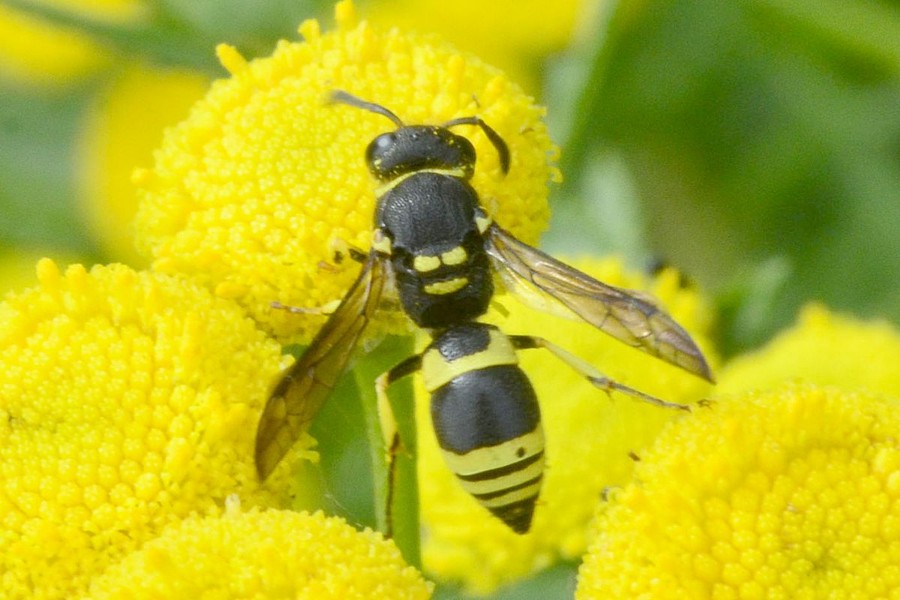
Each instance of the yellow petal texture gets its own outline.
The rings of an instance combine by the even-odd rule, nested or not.
[[[888,396],[805,384],[728,397],[667,428],[635,469],[634,482],[614,496],[613,504],[599,516],[599,533],[580,569],[577,600],[605,599],[766,598],[801,599],[900,598],[900,400]]]
[[[84,33],[70,28],[58,26],[24,11],[0,5],[0,77],[33,85],[57,85],[77,79],[97,69],[111,58],[110,51]],[[141,14],[141,3],[130,0],[40,0],[36,4],[50,8],[83,15],[88,18],[111,22],[132,22]]]
[[[152,68],[144,65],[133,64],[121,68],[116,77],[111,77],[86,118],[80,143],[78,171],[81,187],[81,203],[92,234],[109,258],[136,267],[146,266],[149,261],[137,253],[134,241],[134,219],[138,202],[136,190],[132,182],[132,174],[137,167],[145,167],[151,163],[153,151],[161,139],[164,128],[175,124],[187,114],[189,107],[205,93],[209,82],[207,77],[188,70]]]
[[[395,545],[371,530],[358,531],[340,519],[321,515],[274,510],[241,512],[229,509],[224,516],[191,517],[172,527],[96,579],[86,600],[142,599],[195,600],[199,598],[278,600],[368,600],[372,599],[413,600],[430,598],[431,587],[414,568],[406,565]]]
[[[545,350],[521,351],[521,363],[535,387],[540,403],[546,440],[547,467],[531,530],[527,535],[517,535],[469,496],[444,464],[434,436],[425,390],[418,389],[419,469],[424,536],[423,561],[426,572],[438,580],[462,582],[468,590],[484,594],[561,559],[578,559],[588,546],[592,514],[605,488],[627,483],[634,464],[629,452],[641,453],[668,420],[681,418],[685,413],[653,406],[616,393],[611,398]],[[666,400],[687,403],[703,398],[712,387],[707,382],[625,345],[581,321],[564,319],[527,308],[510,296],[500,296],[500,301],[509,314],[505,319],[495,309],[489,317],[508,334],[539,335],[585,359],[613,379]],[[711,317],[705,299],[694,289],[680,287],[678,273],[666,269],[654,279],[624,271],[620,259],[590,259],[569,263],[607,283],[651,293],[695,339],[711,360],[707,335]]]
[[[716,392],[720,394],[770,388],[785,380],[812,382],[837,386],[847,389],[866,389],[900,397],[900,332],[886,321],[864,321],[852,316],[837,314],[818,304],[810,304],[803,309],[797,323],[780,334],[759,351],[738,357],[723,370],[720,384]]]
[[[0,306],[0,585],[7,598],[69,598],[86,586],[89,577],[188,514],[215,512],[229,494],[238,494],[248,506],[284,504],[292,494],[290,479],[285,468],[260,489],[252,460],[255,426],[270,385],[284,363],[278,345],[264,336],[238,307],[185,280],[160,274],[139,273],[119,265],[95,267],[89,272],[78,264],[62,272],[46,258],[38,264],[39,286],[8,296]],[[293,452],[310,454],[302,442]]]
[[[331,90],[340,89],[390,108],[408,123],[440,123],[455,117],[477,114],[497,130],[511,147],[512,170],[505,178],[499,169],[497,152],[480,130],[472,125],[455,129],[473,140],[479,160],[473,182],[488,210],[503,225],[527,241],[535,241],[548,222],[547,183],[558,174],[550,164],[556,153],[541,120],[544,111],[499,71],[458,52],[436,38],[406,34],[394,29],[384,33],[354,20],[352,3],[337,4],[337,29],[323,34],[315,20],[301,25],[302,42],[281,42],[270,57],[245,62],[232,48],[221,47],[218,54],[232,77],[217,82],[185,121],[167,133],[153,168],[137,176],[143,197],[136,224],[140,249],[153,257],[155,270],[190,274],[220,294],[236,298],[264,328],[291,342],[307,339],[322,323],[321,317],[305,317],[271,309],[271,301],[302,307],[321,307],[342,297],[360,268],[351,261],[333,266],[334,243],[344,242],[365,250],[369,247],[374,211],[374,186],[363,158],[367,144],[378,134],[395,128],[385,117],[348,106],[330,106],[325,103]]]

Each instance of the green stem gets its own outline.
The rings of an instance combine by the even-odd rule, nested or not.
[[[372,461],[374,484],[376,523],[380,531],[385,532],[390,518],[394,540],[408,564],[421,568],[418,487],[416,467],[416,429],[414,396],[411,379],[406,378],[391,385],[389,395],[402,444],[402,448],[396,457],[391,506],[387,506],[390,481],[387,459],[378,411],[374,382],[376,378],[413,353],[412,338],[391,336],[387,338],[372,352],[353,369],[360,392]]]

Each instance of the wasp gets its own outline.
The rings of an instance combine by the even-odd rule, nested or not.
[[[704,356],[687,333],[660,308],[637,293],[607,285],[522,242],[494,222],[471,185],[477,155],[470,140],[450,130],[459,125],[479,126],[497,152],[503,174],[510,168],[510,151],[501,136],[479,117],[456,118],[441,125],[407,125],[389,109],[337,90],[329,100],[382,115],[397,127],[376,137],[367,147],[365,160],[378,185],[371,250],[354,254],[362,264],[360,274],[301,357],[286,370],[269,397],[258,427],[255,458],[259,477],[265,479],[314,418],[342,374],[367,324],[374,318],[384,292],[395,293],[405,314],[432,338],[427,347],[378,377],[375,384],[389,458],[389,473],[399,441],[386,395],[390,383],[419,371],[430,394],[433,425],[445,461],[465,490],[518,534],[529,531],[544,471],[544,441],[538,400],[531,383],[518,364],[517,351],[538,348],[548,350],[607,393],[615,390],[661,406],[688,409],[682,405],[667,402],[609,379],[586,362],[540,337],[505,334],[496,327],[479,321],[494,296],[495,272],[507,290],[528,302],[538,298],[551,301],[617,339],[709,381],[714,379]]]

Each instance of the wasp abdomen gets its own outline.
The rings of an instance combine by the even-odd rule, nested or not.
[[[426,386],[432,394],[431,409],[435,432],[445,460],[467,492],[516,531],[521,533],[529,530],[536,500],[540,492],[544,462],[544,441],[538,402],[530,382],[518,366],[515,351],[508,339],[497,328],[477,323],[470,323],[446,330],[435,339],[424,354],[422,368]]]

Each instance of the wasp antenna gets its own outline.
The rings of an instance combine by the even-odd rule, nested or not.
[[[403,121],[394,113],[388,109],[378,104],[366,101],[342,90],[333,90],[328,98],[328,104],[344,104],[363,109],[386,117],[399,127],[404,127]]]
[[[454,119],[444,123],[443,127],[450,127],[458,125],[476,125],[481,128],[493,145],[498,153],[501,169],[504,174],[508,173],[510,165],[510,153],[507,144],[499,134],[485,122],[481,118],[472,116]]]

